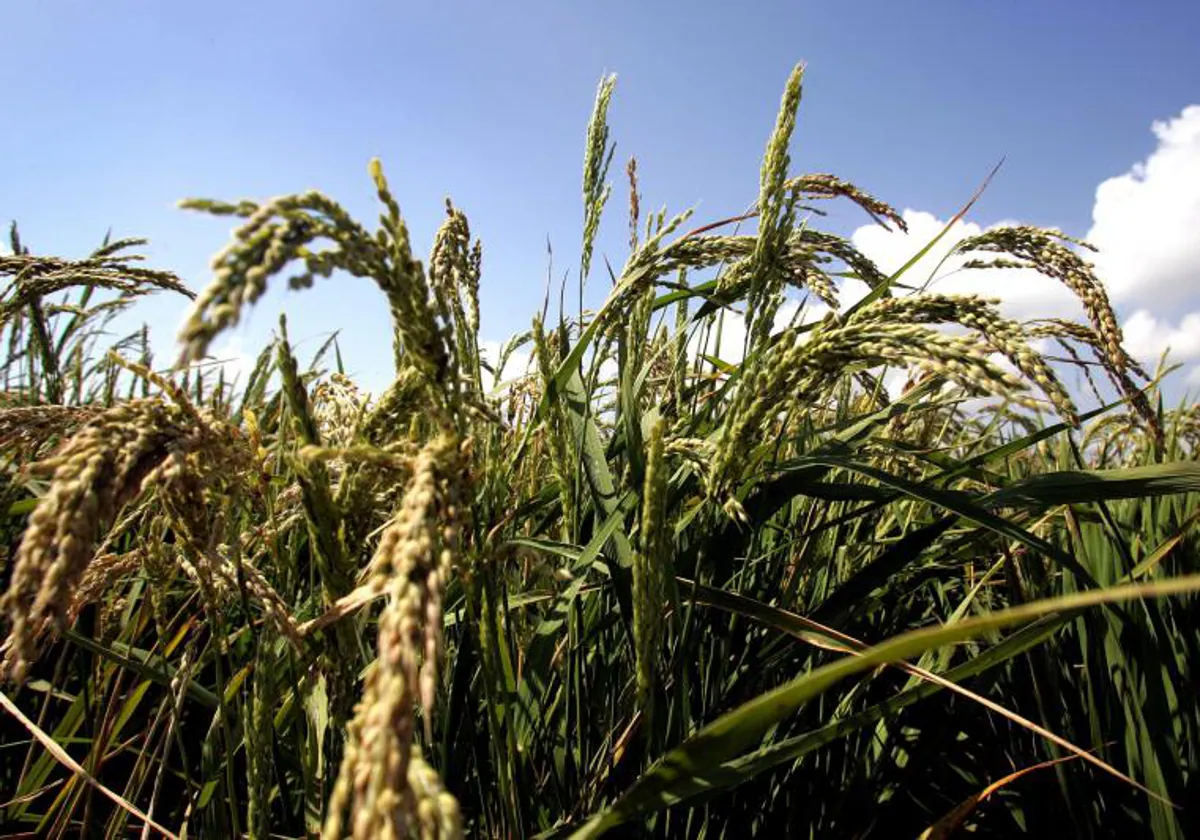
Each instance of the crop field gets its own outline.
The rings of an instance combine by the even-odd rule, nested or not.
[[[821,222],[834,201],[893,229],[906,223],[890,205],[835,175],[794,173],[788,150],[800,108],[802,69],[787,81],[748,211],[705,219],[643,208],[635,161],[615,166],[607,114],[616,82],[602,79],[585,139],[581,259],[564,291],[551,284],[543,309],[496,354],[482,352],[479,303],[488,252],[452,202],[427,258],[419,255],[380,162],[370,162],[380,216],[362,222],[319,191],[255,201],[184,200],[184,209],[227,217],[233,235],[200,290],[139,260],[140,240],[108,240],[82,259],[47,256],[14,225],[0,264],[0,639],[0,837],[396,838],[1077,836],[1179,838],[1200,836],[1200,408],[1163,399],[1161,377],[1130,356],[1087,245],[1052,229],[993,227],[954,246],[972,272],[1024,266],[1079,298],[1081,319],[1010,320],[994,299],[936,293],[908,267],[889,275]],[[343,282],[347,274],[372,281],[390,311],[394,334],[378,336],[396,371],[391,385],[373,394],[349,377],[335,336],[300,358],[283,318],[248,376],[235,379],[208,352],[271,287]],[[146,294],[194,296],[174,360],[152,359],[147,329],[120,336]],[[602,219],[629,230],[624,261],[595,247]],[[574,307],[574,281],[608,290],[601,306]]]

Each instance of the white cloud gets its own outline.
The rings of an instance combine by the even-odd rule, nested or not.
[[[1152,365],[1168,347],[1172,361],[1200,361],[1200,105],[1190,105],[1176,117],[1151,125],[1158,145],[1145,160],[1135,163],[1127,173],[1107,179],[1095,190],[1093,224],[1085,238],[1100,250],[1095,254],[1088,254],[1119,312],[1132,312],[1124,322],[1127,349],[1142,361]],[[1080,317],[1082,310],[1069,291],[1056,281],[1026,270],[957,271],[964,260],[956,257],[942,264],[929,288],[948,293],[971,293],[1000,298],[1004,312],[1014,318],[1053,317]],[[903,214],[910,233],[890,232],[877,226],[863,226],[852,234],[853,243],[886,272],[894,272],[938,234],[947,223],[926,212],[906,208]],[[905,275],[910,286],[924,284],[944,257],[959,242],[984,230],[969,220],[955,223],[942,241]],[[1200,382],[1200,366],[1189,373],[1188,382]]]
[[[744,316],[739,312],[731,310],[725,310],[721,325],[719,347],[716,343],[717,337],[715,326],[711,335],[706,336],[698,330],[692,334],[689,344],[689,353],[693,356],[703,349],[708,355],[714,355],[721,360],[730,364],[737,364],[742,361],[747,335]],[[773,322],[773,330],[777,331],[785,328],[797,314],[801,306],[796,300],[786,300],[779,308]],[[800,316],[801,323],[806,323],[820,319],[829,309],[821,303],[814,304],[810,302]],[[701,348],[701,339],[707,339],[706,347]]]
[[[1093,211],[1093,226],[1085,237],[1100,249],[1094,260],[1114,299],[1133,304],[1153,299],[1156,305],[1195,299],[1200,293],[1200,105],[1190,105],[1176,118],[1151,126],[1159,145],[1147,159],[1133,165],[1129,172],[1102,182],[1097,189]]]
[[[602,383],[615,381],[620,374],[620,369],[618,363],[614,357],[610,356],[602,360],[597,375],[598,381]]]
[[[257,360],[256,355],[249,353],[244,349],[242,335],[235,333],[227,333],[209,352],[210,359],[223,369],[226,381],[237,383],[238,387],[245,386]],[[202,363],[207,368],[207,363]]]
[[[882,377],[884,387],[890,398],[894,400],[899,398],[912,382],[912,372],[907,369],[896,367],[889,367]]]
[[[523,350],[516,350],[509,354],[505,361],[504,369],[496,371],[489,384],[489,375],[485,369],[483,376],[485,388],[497,389],[517,378],[522,376],[530,370],[531,355]],[[481,341],[479,347],[480,355],[485,362],[494,369],[499,362],[499,358],[502,345],[496,341]]]
[[[226,382],[232,383],[239,387],[244,387],[257,361],[257,352],[251,353],[245,347],[245,331],[236,331],[230,330],[220,334],[209,348],[206,357],[193,364],[207,373],[217,368],[222,368]],[[172,337],[180,334],[187,323],[193,307],[187,306],[181,311]],[[169,356],[173,363],[178,357],[178,346],[169,340],[167,344]]]
[[[869,293],[870,287],[862,281],[851,278],[843,278],[838,285],[837,296],[838,307],[843,310],[852,306]],[[816,318],[823,317],[829,308],[823,305],[818,305]]]
[[[1194,312],[1184,316],[1177,326],[1155,316],[1145,309],[1139,309],[1123,323],[1126,349],[1134,356],[1149,362],[1155,360],[1166,350],[1170,351],[1170,359],[1181,362],[1200,359],[1200,312]]]
[[[1106,180],[1097,188],[1093,212],[1093,224],[1086,238],[1100,249],[1093,259],[1115,302],[1136,310],[1123,324],[1128,350],[1144,362],[1152,365],[1167,348],[1172,361],[1194,361],[1200,358],[1200,105],[1189,105],[1174,119],[1155,122],[1151,128],[1158,141],[1156,149],[1143,161],[1134,164],[1127,173]],[[1186,379],[1189,384],[1200,384],[1200,366],[1193,367]]]

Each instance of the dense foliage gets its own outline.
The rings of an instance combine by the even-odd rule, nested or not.
[[[1075,292],[1087,320],[1014,323],[991,300],[930,292],[906,270],[887,276],[847,240],[813,227],[826,200],[852,201],[884,227],[905,225],[891,207],[832,175],[792,176],[788,151],[802,89],[799,69],[788,81],[751,213],[693,228],[686,214],[642,217],[634,162],[628,166],[630,253],[599,310],[542,312],[494,358],[481,353],[478,304],[484,251],[453,204],[424,264],[414,257],[403,216],[378,164],[371,164],[382,212],[371,230],[319,192],[239,204],[193,199],[185,207],[235,218],[237,226],[182,331],[180,364],[155,368],[145,329],[112,344],[106,328],[143,293],[191,294],[174,275],[141,267],[124,239],[76,261],[33,255],[16,236],[1,263],[0,328],[6,341],[0,416],[4,668],[0,819],[10,832],[117,838],[135,830],[190,837],[592,837],[613,829],[636,836],[940,836],[968,828],[981,835],[1188,836],[1200,831],[1200,706],[1193,664],[1200,660],[1199,411],[1161,406],[1158,386],[1126,352],[1108,298],[1077,243],[1054,231],[997,227],[956,246],[973,271],[1020,264]],[[334,339],[306,364],[297,359],[284,322],[245,382],[229,382],[207,350],[283,274],[295,289],[350,274],[373,280],[392,310],[395,382],[371,395],[345,376]],[[613,155],[606,115],[614,80],[602,81],[586,142],[580,283],[590,275]],[[1060,379],[1067,366],[1083,372],[1099,405],[1084,412]],[[847,277],[867,284],[865,298],[843,303]]]

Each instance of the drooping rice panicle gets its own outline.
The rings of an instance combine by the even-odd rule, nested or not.
[[[461,455],[457,439],[443,436],[432,441],[418,456],[400,510],[386,528],[366,574],[365,587],[386,595],[387,601],[379,620],[378,655],[367,674],[363,693],[347,731],[346,749],[321,836],[332,839],[344,836],[344,814],[350,810],[350,835],[358,840],[383,836],[405,837],[414,827],[431,821],[451,827],[459,825],[456,802],[429,778],[436,777],[413,750],[417,702],[424,712],[427,737],[434,706],[442,644],[442,598],[457,556],[462,524]]]
[[[236,450],[240,442],[238,432],[179,406],[154,399],[125,402],[101,413],[78,430],[59,451],[29,468],[50,477],[50,490],[32,514],[15,559],[12,583],[0,603],[11,627],[5,645],[5,669],[14,679],[21,680],[35,655],[35,639],[46,625],[62,628],[74,592],[93,557],[94,547],[125,504],[153,484],[192,490],[200,465],[195,456],[202,451],[210,458],[209,469],[220,469],[222,459],[237,470]]]

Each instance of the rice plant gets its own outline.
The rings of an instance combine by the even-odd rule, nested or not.
[[[905,225],[892,207],[838,176],[793,174],[789,151],[803,87],[800,67],[788,78],[749,214],[697,224],[688,212],[643,214],[635,160],[629,160],[629,253],[598,309],[543,308],[494,360],[481,354],[479,290],[487,281],[485,248],[452,202],[426,262],[417,258],[399,202],[377,160],[369,165],[381,211],[372,227],[317,191],[259,201],[185,200],[185,209],[230,217],[236,226],[182,327],[178,361],[155,366],[145,329],[113,341],[105,328],[144,293],[192,294],[176,276],[138,266],[130,240],[107,242],[81,261],[34,255],[12,230],[11,253],[0,258],[3,359],[3,706],[0,819],[12,836],[317,837],[645,837],[1049,835],[1186,837],[1199,831],[1200,703],[1191,666],[1199,657],[1200,418],[1194,405],[1163,406],[1158,383],[1126,353],[1115,314],[1079,243],[1054,230],[995,228],[957,246],[973,271],[1020,264],[1079,297],[1087,321],[1011,321],[991,299],[911,291],[905,268],[889,276],[844,238],[818,229],[823,201],[848,201],[884,227]],[[350,274],[372,280],[392,312],[393,383],[369,394],[347,377],[334,340],[301,361],[283,319],[246,381],[229,381],[207,351],[275,283],[301,289]],[[596,238],[610,195],[612,77],[601,82],[585,145],[579,284],[597,271]],[[1064,382],[1068,368],[1084,372],[1100,404],[1085,408]],[[862,299],[844,301],[847,278],[869,287]]]

